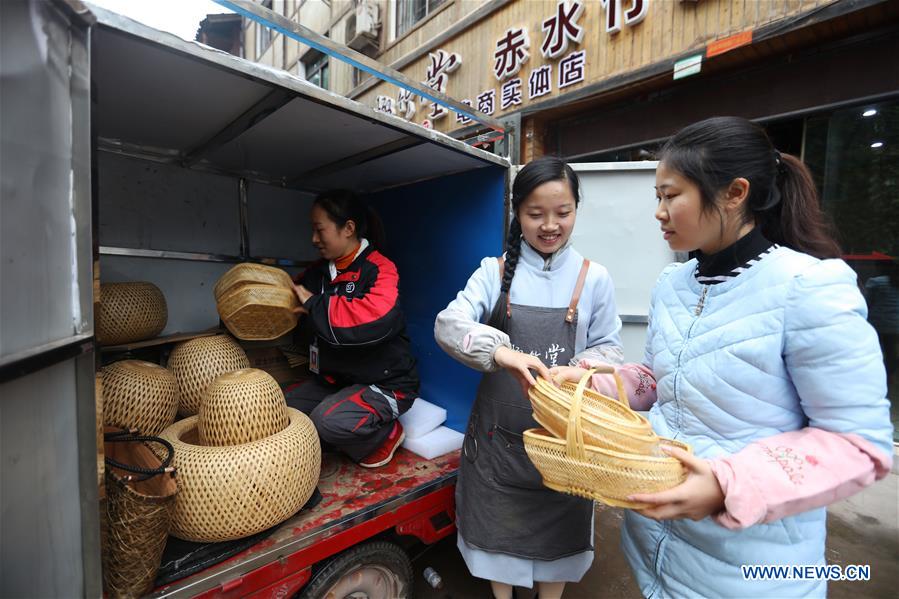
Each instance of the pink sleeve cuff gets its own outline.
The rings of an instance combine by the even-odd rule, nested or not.
[[[725,497],[725,510],[713,518],[722,526],[733,529],[743,528],[759,523],[765,523],[831,504],[854,494],[890,473],[892,459],[860,436],[849,433],[836,433],[814,428],[784,433],[754,442],[735,454],[709,461]]]
[[[617,374],[621,377],[629,405],[632,409],[640,411],[648,410],[656,401],[656,382],[650,369],[641,364],[627,363],[615,367]],[[612,398],[618,399],[617,388],[613,376],[609,374],[594,374],[591,379],[591,388],[600,393]],[[595,360],[585,359],[579,362],[578,366],[582,368],[591,368],[606,364]]]

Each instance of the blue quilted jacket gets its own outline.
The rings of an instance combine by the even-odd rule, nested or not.
[[[690,443],[698,457],[711,458],[737,452],[752,441],[807,427],[860,435],[888,454],[892,453],[892,434],[882,358],[875,331],[866,322],[866,305],[856,283],[856,274],[841,260],[821,260],[780,246],[738,277],[713,286],[702,286],[695,278],[696,260],[671,266],[662,273],[653,292],[645,361],[657,377],[657,400],[648,417],[658,434]],[[622,545],[646,597],[789,597],[825,596],[826,582],[808,580],[744,581],[740,566],[758,564],[824,565],[825,508],[740,530],[729,530],[707,518],[701,521],[680,520],[657,522],[628,511],[622,533]]]

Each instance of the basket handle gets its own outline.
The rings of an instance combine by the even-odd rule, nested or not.
[[[591,371],[591,373],[604,374],[611,374],[613,377],[616,385],[617,393],[617,400],[625,406],[629,408],[629,403],[623,382],[616,369],[614,366],[607,364],[601,364],[594,367]]]
[[[569,420],[567,430],[566,456],[572,459],[580,461],[586,461],[586,456],[584,444],[583,431],[581,425],[581,414],[584,390],[592,375],[600,369],[594,368],[588,370],[581,378],[572,397],[569,413]]]
[[[159,468],[146,468],[139,466],[122,463],[110,457],[105,457],[104,460],[107,465],[132,473],[125,480],[144,481],[158,475],[168,473],[174,476],[175,468],[170,465],[174,456],[174,449],[170,442],[157,436],[139,434],[133,429],[122,430],[104,433],[104,442],[132,442],[155,443],[163,446],[166,451],[166,457],[162,459]]]

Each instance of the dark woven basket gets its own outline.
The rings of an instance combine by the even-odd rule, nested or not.
[[[106,468],[106,511],[104,520],[102,550],[104,589],[107,597],[138,597],[150,591],[159,568],[171,521],[171,513],[178,488],[170,463],[174,454],[170,444],[156,437],[140,436],[108,427],[105,436]],[[169,455],[161,460],[151,448],[151,443],[160,444]]]

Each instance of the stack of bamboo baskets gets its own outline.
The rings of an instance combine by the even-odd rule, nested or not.
[[[232,268],[221,277],[215,286],[214,291],[218,312],[222,320],[231,333],[242,340],[270,340],[275,339],[291,331],[297,324],[297,315],[295,311],[299,306],[299,301],[293,289],[290,277],[284,270],[259,264],[243,263]]]
[[[626,499],[633,494],[658,492],[676,486],[685,480],[686,473],[679,460],[666,456],[661,450],[662,445],[675,446],[690,452],[689,446],[673,440],[660,438],[655,434],[646,418],[630,409],[622,381],[611,366],[588,371],[577,385],[565,383],[558,387],[540,378],[529,392],[535,418],[544,428],[524,431],[524,443],[526,452],[543,477],[545,486],[555,490],[599,501],[613,506],[640,509],[648,506]],[[615,378],[619,401],[586,388],[589,379],[596,372],[612,374]]]

